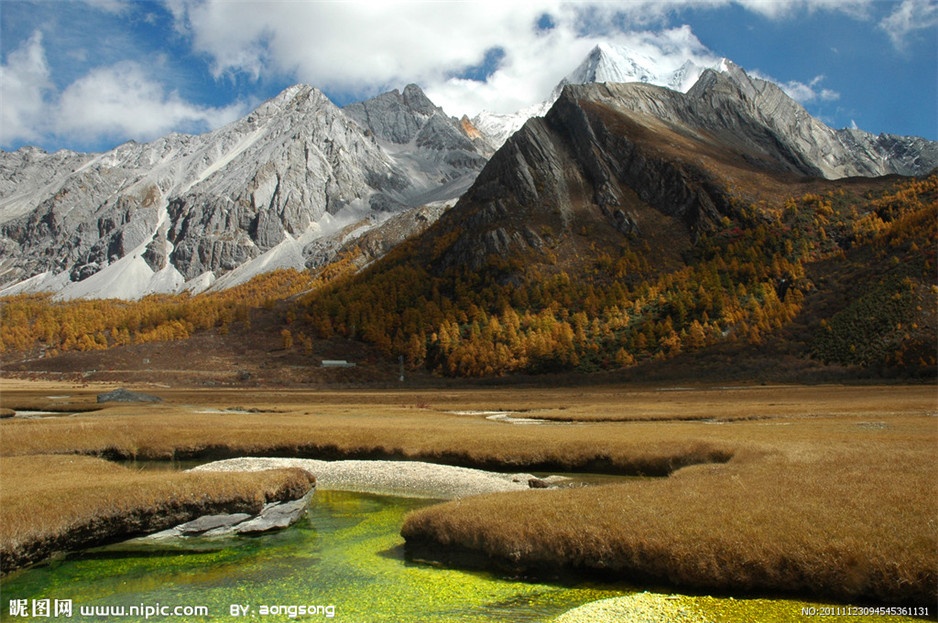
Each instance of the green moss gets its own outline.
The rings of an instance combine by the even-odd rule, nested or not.
[[[209,621],[229,620],[231,604],[249,605],[253,614],[265,621],[289,621],[290,616],[260,616],[261,605],[335,605],[336,621],[398,622],[419,621],[548,621],[561,612],[591,600],[622,594],[614,589],[574,588],[502,580],[489,574],[440,569],[408,563],[403,556],[403,539],[398,535],[404,514],[428,501],[320,491],[311,507],[309,520],[281,533],[261,537],[194,541],[184,546],[129,543],[95,550],[18,573],[3,580],[3,614],[9,614],[9,599],[72,599],[75,605],[72,620],[81,621],[79,606],[108,605],[203,605],[209,607]],[[300,620],[327,620],[321,614]]]

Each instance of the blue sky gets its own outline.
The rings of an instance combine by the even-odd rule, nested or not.
[[[543,100],[560,79],[575,68],[593,46],[602,41],[633,46],[647,53],[686,53],[696,57],[726,57],[759,76],[776,81],[814,115],[830,125],[938,139],[938,4],[933,0],[628,0],[621,2],[541,0],[522,2],[341,2],[289,0],[0,0],[0,147],[11,150],[30,143],[50,150],[102,151],[128,140],[148,141],[169,132],[203,132],[232,121],[292,83],[303,82],[320,88],[339,105],[416,82],[451,115],[473,114],[482,109],[507,113]]]

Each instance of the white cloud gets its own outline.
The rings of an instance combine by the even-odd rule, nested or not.
[[[194,61],[205,62],[218,81],[233,78],[232,84],[306,82],[337,96],[365,97],[415,81],[450,114],[473,114],[484,108],[496,112],[511,112],[542,100],[562,77],[572,70],[595,44],[603,41],[629,46],[643,54],[711,55],[687,27],[661,31],[681,9],[738,6],[773,20],[816,11],[836,11],[855,17],[866,17],[873,0],[637,0],[627,2],[547,0],[348,2],[241,0],[162,0],[162,6],[173,15],[174,45],[183,42]],[[43,53],[42,35],[38,34],[7,56],[3,71],[2,145],[53,137],[87,141],[147,139],[171,130],[194,131],[209,129],[245,110],[238,104],[219,109],[194,104],[170,87],[170,78],[160,75],[159,61],[151,64],[132,44],[140,23],[156,24],[155,12],[129,0],[83,0],[83,13],[109,17],[107,37],[78,28],[55,31],[48,24],[40,26],[57,47],[49,46],[52,69]],[[906,0],[887,21],[896,33],[915,28],[902,17],[928,15],[932,0]],[[836,100],[839,94],[818,84],[793,81],[782,86],[802,102]],[[459,78],[467,68],[480,65],[492,49],[504,51],[483,81]],[[548,14],[551,28],[537,28],[538,20]],[[51,84],[52,77],[67,85],[57,92]],[[89,71],[88,62],[100,63]]]
[[[891,14],[880,22],[880,27],[887,33],[895,47],[899,50],[904,50],[908,39],[913,32],[938,27],[938,4],[933,0],[903,0]]]
[[[40,127],[44,122],[43,105],[45,97],[51,88],[50,73],[43,48],[41,32],[37,31],[18,48],[10,52],[4,65],[0,66],[0,146],[6,147],[18,141],[35,141],[41,136]]]
[[[807,83],[795,80],[783,82],[766,75],[756,70],[746,70],[750,75],[776,84],[791,98],[803,105],[818,102],[828,102],[837,100],[841,97],[837,91],[819,86],[825,79],[825,75],[818,75]]]
[[[282,2],[206,0],[167,0],[179,31],[189,37],[195,50],[209,58],[216,77],[231,73],[254,77],[274,75],[311,84],[329,92],[365,97],[415,81],[450,114],[474,113],[483,108],[496,112],[510,112],[542,100],[556,83],[577,65],[594,44],[604,41],[658,50],[689,49],[702,54],[707,52],[690,30],[681,28],[648,34],[627,33],[664,24],[681,8],[716,8],[736,4],[772,19],[783,19],[802,12],[837,11],[856,17],[865,15],[873,0],[631,0],[627,3],[590,0],[569,3],[562,0],[456,2]],[[497,68],[483,81],[460,79],[462,71],[483,61],[486,51],[497,47],[504,51]],[[793,83],[790,90],[808,98],[831,99],[838,95],[829,89],[810,93]],[[554,27],[539,30],[538,19],[548,13]]]
[[[630,48],[636,56],[655,59],[655,64],[669,71],[674,70],[690,58],[702,66],[713,65],[720,60],[700,42],[688,26],[673,29],[588,36],[579,36],[569,30],[558,29],[525,48],[514,48],[506,55],[500,68],[485,82],[480,82],[453,78],[428,85],[426,90],[431,99],[451,114],[474,113],[483,109],[499,113],[509,113],[544,100],[561,79],[577,67],[596,44],[604,42]]]
[[[270,72],[317,86],[327,91],[367,96],[415,81],[450,114],[473,113],[483,108],[505,113],[542,100],[562,77],[572,70],[598,41],[613,41],[658,49],[684,47],[703,48],[689,30],[677,29],[653,35],[622,35],[624,20],[631,26],[662,20],[674,6],[724,4],[729,0],[673,0],[669,3],[647,0],[626,3],[541,1],[537,2],[357,3],[319,2],[282,3],[170,0],[178,30],[190,37],[195,50],[210,57],[215,76],[242,72],[255,78]],[[484,82],[457,78],[467,67],[479,65],[493,47],[504,51],[498,66]],[[548,13],[554,26],[546,30],[537,28],[538,19]]]
[[[231,71],[258,75],[262,69],[290,75],[325,88],[351,91],[383,84],[439,77],[482,61],[485,50],[497,46],[512,45],[512,39],[518,37],[528,44],[532,38],[536,19],[546,10],[559,14],[569,12],[556,1],[533,3],[495,2],[473,2],[432,3],[246,2],[233,3],[214,0],[196,3],[180,0],[171,5],[181,29],[191,35],[194,49],[210,55],[216,75]]]
[[[786,19],[803,12],[827,11],[844,13],[854,18],[861,19],[869,17],[869,8],[874,4],[874,0],[736,0],[733,2],[748,10],[771,19]]]
[[[0,69],[0,114],[0,146],[6,147],[25,142],[40,144],[66,139],[70,143],[98,144],[104,139],[121,141],[129,139],[148,140],[172,131],[207,131],[230,121],[247,112],[243,102],[220,108],[200,106],[186,101],[176,92],[166,90],[163,84],[149,76],[146,69],[139,63],[128,61],[94,69],[73,82],[60,93],[55,90],[45,52],[42,33],[37,31],[18,48],[9,53],[6,63]]]
[[[148,140],[172,131],[205,131],[232,120],[245,111],[237,104],[224,108],[202,107],[185,101],[175,92],[167,92],[162,84],[150,78],[139,63],[128,61],[111,66],[95,69],[73,83],[63,91],[57,105],[55,130],[57,134],[84,140],[99,139],[103,137]]]

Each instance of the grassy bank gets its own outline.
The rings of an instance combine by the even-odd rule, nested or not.
[[[847,600],[870,600],[889,603],[933,605],[938,597],[938,498],[934,495],[938,474],[935,467],[936,429],[934,416],[884,415],[872,422],[846,416],[724,424],[737,429],[731,436],[750,439],[751,446],[726,464],[690,466],[667,478],[572,490],[538,491],[466,499],[422,510],[408,517],[402,531],[410,546],[422,555],[428,553],[477,554],[497,565],[519,572],[595,571],[614,578],[662,582],[695,589],[734,594],[753,592],[787,592]]]
[[[266,502],[296,499],[306,493],[312,484],[303,470],[279,470],[266,472],[225,474],[149,472],[130,469],[94,457],[32,455],[0,458],[0,565],[4,573],[46,558],[57,552],[67,552],[161,530],[206,514],[241,512],[258,513]]]
[[[184,392],[162,392],[166,402],[156,405],[109,405],[99,411],[36,420],[18,419],[4,421],[0,443],[2,455],[79,453],[122,459],[214,459],[244,456],[276,456],[333,459],[346,458],[411,459],[500,470],[595,471],[634,475],[666,475],[677,468],[691,464],[727,461],[733,454],[730,446],[697,435],[679,436],[650,424],[623,436],[620,423],[600,423],[594,426],[540,426],[535,430],[488,421],[479,411],[505,408],[531,415],[560,408],[576,417],[598,406],[567,394],[551,396],[508,391],[448,393],[433,396],[403,392],[320,393],[312,392],[252,393],[250,399],[238,392]],[[51,407],[41,396],[8,393],[4,400],[13,407],[43,410]],[[91,408],[91,404],[79,392],[67,405],[58,400],[53,406],[56,410]],[[619,396],[613,393],[595,400],[615,410]]]

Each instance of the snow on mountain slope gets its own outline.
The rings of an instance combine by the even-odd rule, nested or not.
[[[200,291],[241,266],[252,264],[239,274],[252,274],[276,267],[303,267],[311,258],[304,256],[328,219],[359,220],[370,213],[407,210],[432,200],[456,198],[468,186],[486,161],[471,141],[452,127],[460,127],[427,100],[420,104],[430,111],[416,136],[404,145],[388,144],[312,87],[295,84],[247,116],[213,132],[196,136],[172,134],[147,144],[127,143],[103,154],[49,154],[30,148],[0,155],[0,285],[32,290],[47,287],[65,296],[137,298],[152,292]],[[219,283],[234,285],[234,276]]]
[[[666,87],[676,91],[685,92],[696,82],[703,70],[707,68],[716,69],[721,68],[722,59],[703,59],[695,55],[676,53],[668,54],[653,58],[624,46],[617,46],[603,43],[596,46],[578,68],[568,75],[562,83],[574,84],[599,83],[609,82],[616,83],[639,82]]]
[[[472,139],[460,121],[446,115],[442,109],[434,105],[416,84],[406,85],[402,93],[395,90],[365,101],[348,105],[343,111],[374,134],[377,142],[395,161],[410,179],[415,181],[411,203],[429,203],[457,197],[467,189],[492,153],[486,142]]]

